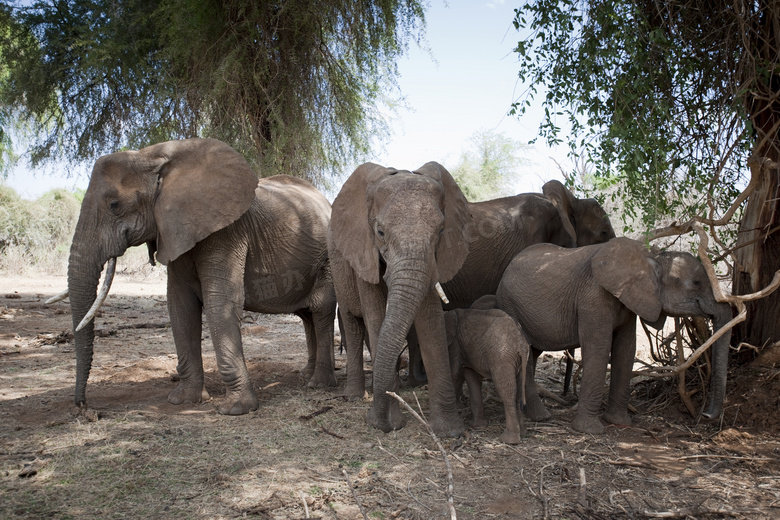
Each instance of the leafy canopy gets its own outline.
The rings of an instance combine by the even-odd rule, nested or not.
[[[753,100],[772,92],[771,82],[776,82],[778,53],[755,53],[757,29],[765,22],[771,2],[689,1],[642,2],[631,0],[532,0],[516,11],[514,23],[522,36],[515,49],[519,59],[519,78],[533,86],[514,104],[513,113],[522,117],[535,96],[542,96],[545,113],[539,133],[550,145],[562,143],[565,128],[570,130],[569,147],[573,156],[584,156],[592,162],[595,176],[614,181],[618,187],[615,194],[625,200],[631,215],[641,214],[648,229],[665,217],[688,219],[694,215],[709,215],[705,197],[711,193],[715,214],[729,206],[744,183],[745,160],[754,142],[756,110]]]
[[[367,152],[370,140],[384,125],[377,107],[395,90],[396,59],[405,51],[409,38],[420,38],[425,23],[423,6],[416,0],[38,0],[25,7],[13,7],[10,2],[0,3],[0,47],[5,67],[0,73],[0,104],[18,120],[24,120],[32,129],[31,157],[33,165],[52,158],[86,161],[125,146],[136,148],[167,139],[199,136],[220,138],[235,147],[266,175],[285,172],[321,181],[325,173]],[[0,112],[0,125],[7,126]]]

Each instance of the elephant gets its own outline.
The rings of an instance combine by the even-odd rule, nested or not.
[[[711,318],[717,330],[732,318],[731,305],[715,301],[709,280],[701,263],[689,253],[673,252],[651,253],[638,241],[619,236],[604,244],[568,249],[550,244],[539,244],[526,249],[515,257],[507,268],[497,290],[498,306],[519,322],[534,349],[552,351],[581,346],[583,373],[578,407],[572,426],[577,431],[596,434],[605,431],[598,414],[602,400],[607,364],[612,366],[607,409],[602,417],[608,423],[622,425],[631,423],[628,411],[629,387],[636,348],[636,326],[637,316],[650,323],[657,323],[667,316],[698,316]],[[730,333],[726,333],[713,346],[709,405],[702,415],[710,419],[721,415],[725,393]],[[535,384],[533,359],[526,382],[526,417],[535,421],[549,419],[550,413],[541,402]]]
[[[242,348],[240,324],[243,309],[265,313],[295,313],[304,323],[309,359],[303,374],[310,377],[309,386],[336,385],[332,356],[336,300],[327,253],[326,239],[331,209],[327,199],[306,181],[279,174],[259,181],[244,158],[230,146],[217,140],[197,138],[159,143],[139,150],[117,152],[99,158],[95,163],[74,234],[69,258],[68,283],[77,358],[75,405],[86,405],[86,385],[92,362],[95,311],[107,293],[115,260],[130,247],[147,243],[151,259],[167,266],[167,303],[178,360],[179,385],[167,396],[171,404],[202,402],[210,397],[205,388],[201,349],[202,315],[205,311],[220,374],[228,392],[217,409],[221,414],[239,415],[258,409],[258,400],[250,381]],[[103,267],[108,262],[106,280],[97,301],[96,290]]]
[[[450,281],[442,284],[449,301],[443,309],[467,308],[481,296],[495,294],[504,271],[516,254],[533,244],[551,243],[570,248],[606,242],[616,235],[605,211],[595,199],[575,197],[560,181],[552,180],[544,184],[542,194],[530,193],[467,204],[474,221],[467,231],[469,243],[469,253],[462,267]],[[409,341],[410,373],[410,385],[425,381],[425,375],[420,362],[413,333]]]
[[[526,434],[521,408],[525,403],[524,389],[527,363],[530,352],[529,344],[518,323],[506,313],[498,309],[469,308],[452,310],[445,313],[445,324],[451,372],[456,392],[461,388],[465,379],[469,389],[469,400],[473,417],[472,426],[486,426],[481,391],[482,378],[491,378],[504,405],[505,415],[505,428],[498,440],[508,444],[517,444],[521,442],[521,436]]]
[[[437,162],[429,162],[413,172],[367,163],[360,165],[345,182],[333,203],[333,211],[328,236],[328,247],[335,289],[344,327],[347,352],[347,377],[346,394],[353,399],[362,399],[366,393],[363,369],[363,340],[367,333],[373,362],[373,402],[367,413],[368,423],[384,432],[402,428],[405,423],[399,404],[385,392],[398,389],[399,381],[396,364],[411,326],[415,325],[420,341],[421,354],[428,370],[430,411],[429,422],[435,433],[441,436],[456,436],[466,430],[456,408],[455,394],[450,374],[444,326],[444,314],[440,301],[440,284],[452,280],[468,254],[467,230],[472,226],[472,220],[465,197],[449,172]]]

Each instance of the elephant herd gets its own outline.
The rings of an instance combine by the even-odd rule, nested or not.
[[[67,293],[71,304],[77,360],[75,403],[83,407],[92,359],[95,313],[107,293],[116,260],[128,247],[147,244],[151,261],[167,265],[167,303],[178,360],[179,383],[167,398],[173,405],[207,400],[201,348],[202,320],[204,311],[226,395],[217,408],[221,414],[246,414],[259,406],[245,363],[239,322],[244,309],[264,313],[293,313],[303,320],[309,357],[304,373],[310,387],[335,386],[333,340],[337,303],[347,357],[345,394],[354,400],[366,397],[362,344],[370,346],[373,369],[373,400],[367,412],[368,423],[385,432],[404,427],[405,419],[397,402],[385,393],[399,388],[398,359],[404,348],[410,348],[410,372],[428,379],[430,425],[437,435],[456,436],[466,430],[457,407],[463,381],[467,381],[475,425],[485,424],[479,387],[483,377],[492,378],[505,407],[506,427],[500,440],[516,444],[524,432],[523,417],[536,421],[549,418],[533,378],[536,358],[542,350],[582,349],[583,381],[573,429],[591,434],[604,431],[603,423],[630,424],[627,407],[636,343],[636,316],[658,327],[666,316],[704,316],[718,327],[732,318],[730,305],[716,302],[702,265],[688,253],[650,253],[642,243],[616,236],[604,209],[593,199],[577,199],[557,180],[546,183],[542,194],[530,193],[476,203],[468,202],[448,170],[433,161],[412,172],[363,163],[347,179],[332,204],[308,182],[283,175],[258,180],[243,157],[228,145],[213,139],[186,139],[108,155],[96,160],[70,250]],[[728,333],[713,346],[713,368],[707,418],[720,416],[725,392]],[[612,365],[607,412],[599,416],[607,366]],[[98,282],[106,264],[106,281],[96,297]]]

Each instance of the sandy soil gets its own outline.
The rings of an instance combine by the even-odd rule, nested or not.
[[[240,417],[221,417],[214,408],[224,392],[208,337],[204,332],[204,356],[211,401],[192,406],[170,406],[165,397],[175,387],[176,358],[167,317],[164,272],[148,270],[140,276],[117,275],[111,294],[96,321],[98,334],[88,390],[89,412],[75,410],[72,402],[75,367],[68,302],[46,305],[44,300],[67,286],[65,278],[0,276],[0,518],[364,518],[447,518],[448,471],[441,453],[422,425],[410,418],[406,428],[386,435],[365,426],[366,402],[348,402],[339,396],[341,388],[308,390],[298,371],[306,364],[303,328],[297,317],[245,314],[243,323],[245,355],[261,404],[259,411]],[[634,425],[626,428],[609,427],[603,436],[582,435],[570,429],[574,397],[562,404],[551,400],[552,421],[526,424],[530,434],[522,445],[508,446],[496,441],[503,428],[503,409],[489,383],[485,387],[488,428],[471,429],[464,437],[442,441],[452,470],[453,506],[459,518],[780,518],[780,370],[775,359],[731,370],[726,413],[719,424],[700,424],[684,411],[671,383],[636,382],[633,387]],[[553,392],[560,392],[562,360],[549,354],[542,361],[542,383]],[[418,396],[424,412],[428,408],[425,388],[402,390],[401,395],[412,404]],[[344,357],[335,346],[339,381],[344,387]]]

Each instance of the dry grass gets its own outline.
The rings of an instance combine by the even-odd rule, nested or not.
[[[260,410],[241,417],[224,417],[214,409],[224,391],[206,334],[204,352],[211,402],[188,406],[170,406],[164,397],[176,384],[170,379],[176,364],[170,330],[124,327],[160,321],[165,314],[164,279],[119,277],[97,324],[100,330],[88,393],[91,414],[72,413],[74,359],[71,344],[55,342],[71,323],[65,302],[46,308],[41,301],[58,290],[60,277],[41,290],[3,286],[0,300],[0,518],[139,518],[227,519],[232,518],[362,518],[358,501],[369,518],[447,518],[447,471],[440,452],[426,430],[411,417],[405,429],[385,435],[365,425],[368,402],[349,402],[339,396],[339,389],[309,390],[297,371],[306,363],[303,330],[297,317],[247,314],[244,321],[245,354],[260,401]],[[779,429],[740,427],[746,413],[733,373],[724,424],[698,424],[686,414],[672,393],[635,384],[632,403],[639,411],[631,428],[609,428],[603,436],[582,435],[569,429],[573,403],[549,403],[554,419],[547,423],[526,423],[530,434],[519,447],[496,442],[503,429],[503,408],[489,384],[485,389],[487,426],[443,442],[452,466],[455,508],[459,518],[595,519],[668,517],[770,519],[780,513]],[[559,392],[562,363],[552,355],[541,360],[542,384]],[[778,378],[766,378],[752,402],[776,395]],[[428,411],[427,390],[415,389],[423,411]],[[344,356],[337,351],[339,382],[344,383]],[[412,389],[401,388],[401,396],[416,407]],[[665,407],[646,412],[653,399],[665,399]],[[348,488],[345,470],[354,488]]]

